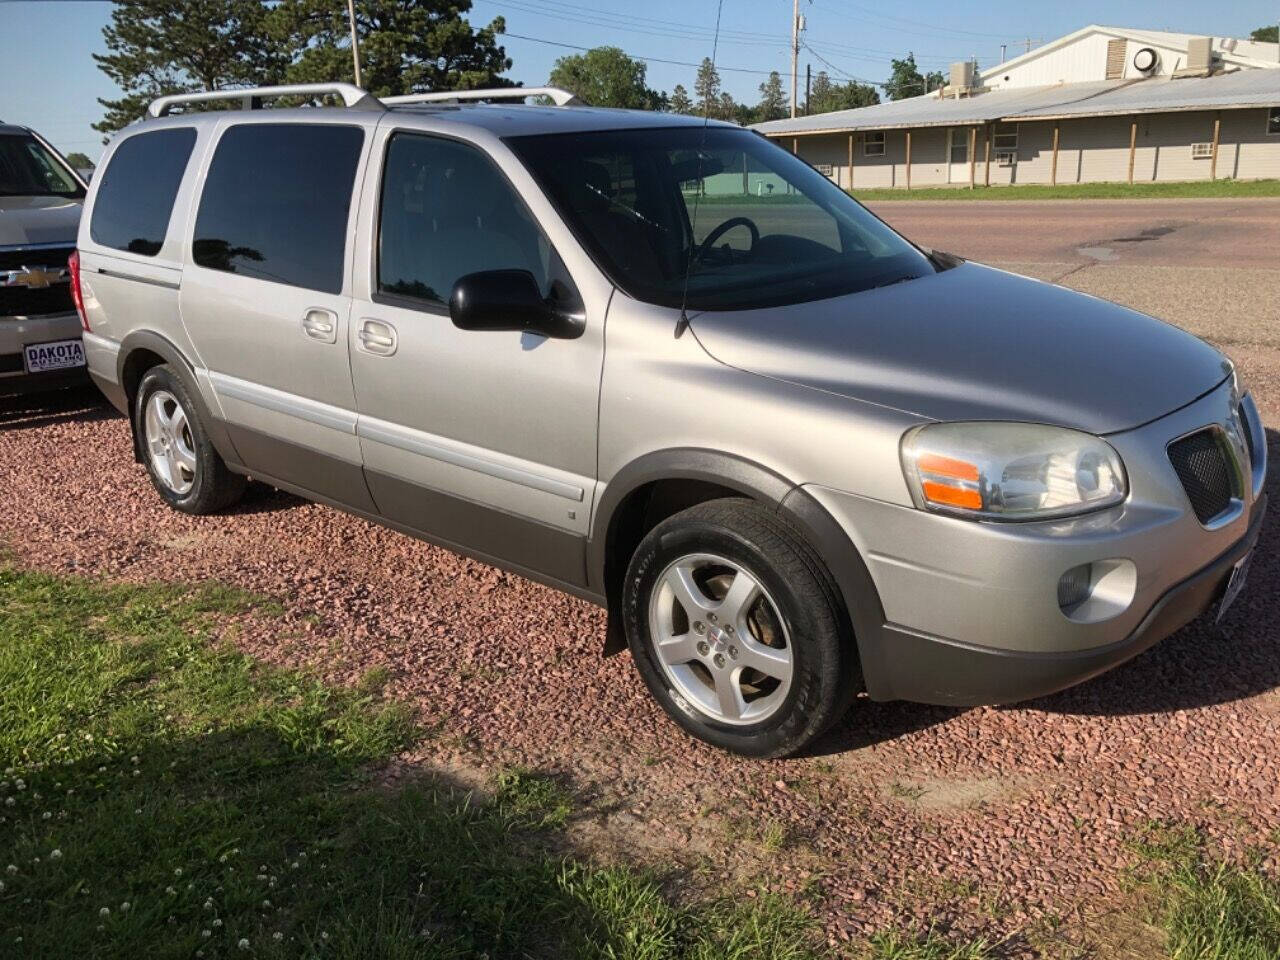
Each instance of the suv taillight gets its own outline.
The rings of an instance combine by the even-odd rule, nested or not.
[[[74,250],[69,258],[68,263],[70,275],[70,285],[73,302],[77,311],[84,331],[90,333],[90,327],[84,305],[81,287],[80,260],[78,250]]]

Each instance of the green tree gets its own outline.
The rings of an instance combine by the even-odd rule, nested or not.
[[[79,170],[88,169],[94,166],[92,162],[88,156],[82,152],[73,152],[66,155],[65,159],[74,169]]]
[[[881,99],[873,86],[853,81],[838,83],[832,81],[824,70],[813,79],[806,113],[817,114],[878,104]]]
[[[1280,42],[1280,26],[1276,25],[1271,25],[1256,29],[1250,34],[1250,39],[1257,42],[1268,42],[1273,43]]]
[[[717,116],[721,105],[720,96],[721,80],[712,60],[708,58],[704,58],[698,70],[694,85],[694,92],[699,112],[711,116]]]
[[[759,85],[761,99],[756,109],[756,121],[761,122],[779,119],[786,117],[789,111],[789,105],[788,98],[785,92],[780,74],[776,71],[772,71],[769,75],[767,80]]]
[[[583,54],[561,57],[556,61],[549,78],[550,85],[566,89],[593,106],[663,110],[667,97],[646,87],[646,64],[625,54],[619,47],[601,46],[590,50]]]
[[[150,100],[166,94],[239,85],[259,85],[281,82],[291,55],[267,29],[272,10],[258,0],[116,0],[109,24],[103,30],[107,54],[92,54],[100,69],[114,81],[123,94],[118,99],[99,99],[107,114],[93,128],[107,135],[140,118]]]
[[[693,104],[685,87],[681,84],[677,84],[674,88],[670,97],[669,106],[670,112],[678,114],[691,114],[693,111]]]
[[[355,9],[360,48],[363,86],[377,97],[417,92],[513,86],[511,81],[499,75],[512,66],[497,38],[506,30],[502,17],[495,18],[489,25],[475,30],[464,16],[471,8],[471,0],[356,0]],[[289,82],[328,82],[354,79],[346,5],[327,0],[284,0],[271,12],[271,27],[278,42],[288,49],[302,52],[287,69]]]
[[[900,60],[895,59],[891,61],[892,71],[889,83],[885,85],[885,94],[891,100],[899,100],[909,97],[918,96],[945,85],[943,74],[937,71],[922,75],[917,67],[913,53],[909,53],[906,59]]]

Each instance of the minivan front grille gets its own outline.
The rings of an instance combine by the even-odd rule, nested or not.
[[[1232,473],[1224,443],[1217,428],[1205,428],[1169,444],[1168,455],[1196,515],[1202,524],[1209,523],[1230,508],[1234,495]]]

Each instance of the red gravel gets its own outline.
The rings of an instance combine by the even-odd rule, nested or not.
[[[375,665],[390,670],[389,693],[416,704],[436,732],[413,757],[426,765],[519,763],[562,771],[591,799],[599,833],[623,833],[667,859],[709,856],[722,875],[756,877],[776,889],[807,890],[834,940],[914,917],[1004,935],[1049,912],[1069,917],[1082,907],[1104,908],[1120,889],[1128,839],[1150,818],[1199,824],[1229,852],[1263,843],[1271,869],[1280,866],[1280,693],[1280,566],[1275,551],[1280,510],[1272,510],[1247,590],[1221,630],[1199,621],[1132,663],[1075,690],[1017,708],[956,710],[861,701],[809,758],[771,763],[742,761],[689,740],[649,700],[627,656],[601,659],[604,614],[582,602],[340,513],[256,486],[231,514],[197,520],[165,509],[131,456],[126,422],[102,407],[0,402],[0,537],[26,563],[67,573],[126,580],[220,580],[274,597],[286,607],[283,619],[258,626],[237,641],[270,662],[316,664],[331,678],[353,682]],[[785,826],[789,842],[778,854],[749,835],[772,821]],[[1280,456],[1280,438],[1271,433],[1272,457]],[[1002,909],[981,911],[995,897]]]

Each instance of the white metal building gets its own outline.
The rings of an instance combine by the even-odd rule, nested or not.
[[[949,85],[928,95],[857,109],[762,123],[754,128],[784,144],[846,188],[1094,182],[1280,178],[1280,44],[1091,25],[982,72],[966,62],[953,65]]]

